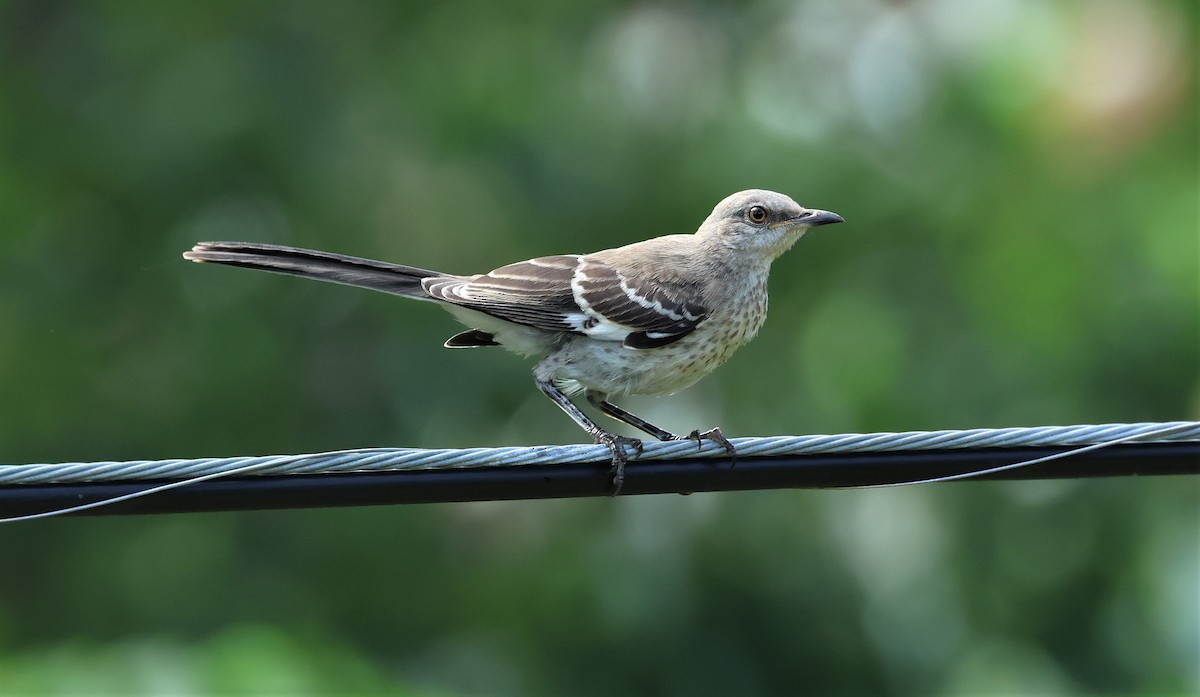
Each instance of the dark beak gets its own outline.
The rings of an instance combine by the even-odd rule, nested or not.
[[[790,219],[792,221],[803,225],[807,227],[813,227],[830,224],[845,222],[843,217],[833,212],[815,209],[810,209],[801,215]]]

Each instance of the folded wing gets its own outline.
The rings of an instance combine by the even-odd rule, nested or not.
[[[691,333],[708,316],[696,289],[686,285],[665,283],[653,278],[628,276],[612,265],[589,256],[562,255],[533,259],[499,268],[487,274],[471,277],[435,277],[423,279],[422,287],[433,298],[479,311],[499,318],[549,331],[581,334],[598,339],[619,342],[634,349],[649,349],[667,345]]]

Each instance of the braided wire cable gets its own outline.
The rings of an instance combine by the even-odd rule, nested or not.
[[[238,474],[271,475],[454,469],[604,462],[611,456],[606,445],[577,445],[454,449],[368,448],[309,454],[41,464],[0,464],[0,486],[12,485],[145,480],[170,480]],[[1060,446],[1077,447],[1140,439],[1158,442],[1200,442],[1200,421],[1138,423],[855,434],[731,438],[739,457],[761,457],[793,455]],[[695,441],[646,442],[644,452],[637,460],[662,460],[685,457],[728,458],[722,447],[705,440],[698,448]]]

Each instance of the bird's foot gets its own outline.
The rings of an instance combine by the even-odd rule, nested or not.
[[[703,440],[710,440],[723,448],[729,456],[733,464],[736,465],[736,450],[732,443],[723,435],[719,428],[715,427],[707,431],[701,433],[698,429],[694,430],[686,436],[673,435],[670,440],[694,440],[697,444],[699,450],[702,446]]]
[[[643,442],[639,439],[618,435],[604,431],[600,431],[592,435],[596,443],[606,445],[612,453],[612,469],[610,470],[613,486],[612,496],[616,496],[621,490],[624,480],[624,471],[628,458],[625,450],[626,446],[633,448],[637,457],[643,454],[644,448]]]

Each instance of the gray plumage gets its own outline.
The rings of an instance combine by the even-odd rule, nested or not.
[[[440,303],[470,328],[445,342],[450,349],[500,345],[520,354],[540,356],[533,373],[538,386],[597,441],[608,445],[613,453],[614,482],[619,490],[628,446],[641,450],[641,441],[612,434],[595,425],[567,396],[581,392],[601,411],[665,441],[679,438],[609,403],[612,394],[669,394],[692,384],[719,365],[757,333],[767,314],[767,277],[772,262],[813,226],[843,222],[835,213],[804,208],[785,195],[763,190],[737,192],[719,203],[695,234],[660,237],[590,254],[541,257],[504,266],[483,275],[461,276],[313,250],[239,242],[203,242],[183,254],[189,259],[308,277]],[[686,436],[713,440],[734,451],[718,429]]]

